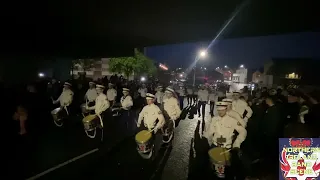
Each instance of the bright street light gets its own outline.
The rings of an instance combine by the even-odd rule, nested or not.
[[[45,76],[44,73],[39,73],[38,76],[40,77],[44,77]]]
[[[141,77],[141,81],[143,82],[147,79],[145,77]]]
[[[201,51],[200,53],[200,57],[205,57],[207,55],[206,51]]]
[[[240,65],[240,68],[244,68],[244,65]]]

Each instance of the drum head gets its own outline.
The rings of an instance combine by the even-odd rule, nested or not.
[[[152,136],[152,133],[146,130],[144,130],[140,131],[140,132],[136,134],[135,138],[137,142],[142,143],[144,143],[150,140]]]
[[[210,149],[208,152],[209,156],[212,161],[220,164],[220,163],[224,164],[230,160],[230,152],[227,152],[226,153],[227,149],[219,147],[217,147]]]
[[[61,112],[61,108],[59,107],[51,111],[51,114],[57,114],[60,110]]]
[[[89,115],[85,117],[84,117],[82,121],[85,122],[89,122],[95,119],[96,117],[96,115]]]

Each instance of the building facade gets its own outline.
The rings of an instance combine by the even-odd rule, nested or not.
[[[110,58],[103,58],[96,60],[92,68],[89,69],[84,72],[82,69],[81,65],[77,64],[75,65],[74,69],[70,71],[70,74],[77,78],[82,74],[86,73],[86,77],[96,80],[103,77],[107,76],[108,78],[114,74],[115,73],[110,72],[109,69],[109,64]],[[132,75],[133,76],[129,76],[129,80],[133,80],[134,76]]]
[[[240,68],[238,69],[237,69],[235,73],[232,76],[232,82],[237,83],[242,83],[246,84],[247,82],[248,69],[246,68]]]

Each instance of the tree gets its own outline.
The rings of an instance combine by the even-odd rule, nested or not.
[[[135,50],[135,55],[132,57],[127,57],[111,58],[109,62],[109,70],[114,73],[124,74],[128,79],[130,75],[134,74],[144,74],[151,75],[155,73],[156,72],[156,68],[153,62],[150,58],[147,57],[136,49]]]

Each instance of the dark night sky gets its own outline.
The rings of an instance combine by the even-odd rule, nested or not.
[[[243,38],[220,40],[215,42],[213,46],[209,49],[209,53],[207,58],[200,63],[204,65],[211,65],[214,67],[227,65],[230,67],[236,67],[240,64],[244,64],[250,68],[258,68],[262,66],[264,62],[271,58],[281,57],[285,58],[290,57],[303,57],[320,58],[320,53],[319,49],[320,45],[320,33],[304,32],[306,33],[298,33],[282,35],[268,36]],[[160,46],[148,47],[146,50],[147,56],[159,62],[165,63],[171,66],[177,67],[182,66],[187,67],[193,62],[195,57],[199,50],[207,47],[208,42],[199,42],[197,43],[189,43]]]

